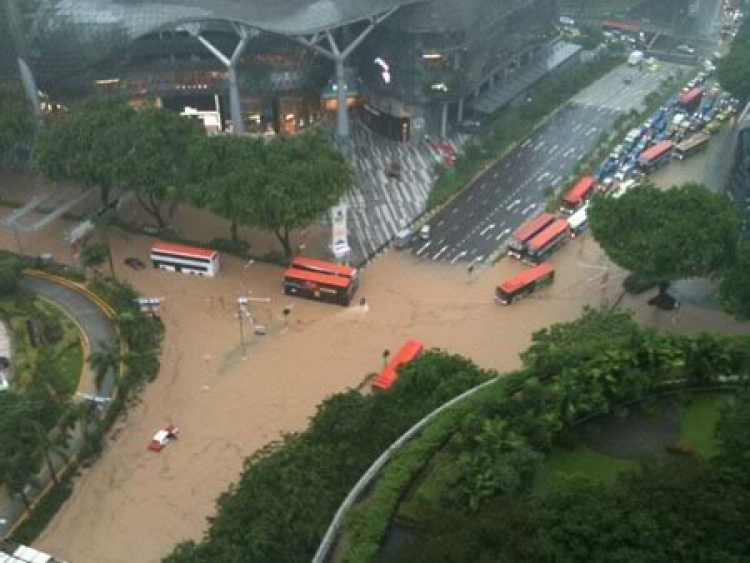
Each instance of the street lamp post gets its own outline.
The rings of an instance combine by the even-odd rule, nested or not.
[[[237,316],[239,324],[240,338],[242,353],[242,359],[244,360],[247,358],[246,353],[246,344],[244,330],[244,317],[248,315],[247,309],[248,297],[238,297],[237,301],[238,307]]]

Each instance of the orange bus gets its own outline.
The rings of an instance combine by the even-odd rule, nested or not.
[[[520,226],[513,234],[508,245],[508,254],[521,260],[525,253],[527,243],[536,235],[551,224],[555,220],[555,216],[551,213],[543,212]]]
[[[580,178],[562,197],[562,203],[561,212],[568,214],[572,214],[586,202],[594,192],[595,184],[594,176],[588,175]]]
[[[540,263],[550,256],[552,253],[568,239],[570,226],[566,219],[557,219],[551,224],[528,242],[525,260],[535,265]]]
[[[409,362],[421,354],[424,348],[422,343],[414,339],[409,339],[402,347],[387,363],[384,368],[373,383],[373,388],[386,389],[390,388],[398,377],[398,369],[401,365]]]
[[[521,298],[551,284],[554,281],[555,271],[553,267],[547,263],[542,263],[537,266],[530,268],[498,285],[496,291],[496,300],[503,305],[509,305],[516,300]]]
[[[356,278],[358,274],[357,268],[315,258],[298,255],[292,259],[291,267],[294,268],[350,278]]]
[[[350,278],[295,268],[288,268],[284,273],[283,289],[285,294],[348,306],[356,291],[356,281]]]

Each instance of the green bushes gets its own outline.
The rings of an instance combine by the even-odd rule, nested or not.
[[[305,432],[290,435],[270,444],[247,460],[241,478],[217,503],[218,510],[205,539],[199,543],[190,542],[180,545],[165,561],[172,562],[215,561],[246,563],[276,561],[305,561],[311,557],[340,502],[370,464],[400,435],[425,415],[457,394],[475,386],[493,375],[480,369],[464,358],[431,351],[402,368],[399,378],[390,390],[363,396],[354,391],[337,394],[323,402]],[[388,514],[384,514],[382,521],[388,522]],[[381,509],[388,512],[388,502]]]

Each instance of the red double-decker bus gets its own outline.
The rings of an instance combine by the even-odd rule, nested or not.
[[[562,197],[562,205],[560,210],[564,213],[568,214],[572,214],[578,209],[590,198],[594,191],[595,187],[595,177],[588,175],[580,178]]]
[[[526,250],[525,261],[535,265],[543,261],[568,239],[569,235],[569,222],[565,219],[557,219],[551,224],[528,242]]]
[[[523,272],[509,279],[497,286],[496,293],[496,300],[503,305],[508,305],[521,298],[551,284],[554,281],[555,271],[553,267],[547,263],[542,263]]]
[[[283,289],[285,294],[348,306],[356,291],[357,285],[355,279],[291,267],[284,271]]]
[[[520,226],[513,234],[508,245],[508,254],[522,260],[526,250],[526,244],[536,235],[551,224],[555,220],[555,216],[551,213],[543,212]]]
[[[424,347],[422,343],[414,339],[410,339],[402,347],[387,363],[384,368],[372,384],[374,388],[382,389],[386,389],[392,386],[398,376],[398,367],[412,360],[422,353]]]

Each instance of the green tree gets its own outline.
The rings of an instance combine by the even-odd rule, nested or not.
[[[743,105],[750,99],[750,66],[748,62],[750,58],[750,27],[744,22],[731,46],[729,53],[719,61],[717,73],[722,86],[734,96],[741,100]]]
[[[119,102],[94,100],[72,107],[69,112],[38,136],[34,156],[34,166],[48,181],[72,184],[99,190],[101,202],[105,208],[109,206],[111,190],[117,186],[119,178],[125,174],[125,156],[129,149],[125,132],[135,116],[135,110]]]
[[[20,146],[27,144],[33,136],[35,127],[34,119],[29,108],[28,102],[20,83],[14,82],[0,82],[0,155],[5,154]]]
[[[101,266],[107,259],[108,253],[107,247],[104,243],[91,242],[87,242],[81,250],[81,263],[88,268]]]
[[[237,225],[252,225],[255,219],[259,196],[266,182],[265,157],[265,146],[262,140],[248,137],[228,136],[204,136],[191,146],[189,158],[189,199],[198,206],[204,208],[230,221],[230,238],[234,241],[238,240]]]
[[[593,235],[613,262],[622,268],[659,282],[659,299],[664,298],[670,282],[678,279],[718,274],[731,266],[734,260],[737,237],[740,224],[738,215],[732,205],[723,197],[698,184],[687,184],[662,191],[650,185],[634,188],[618,199],[601,194],[594,198],[589,215],[589,221]]]
[[[116,382],[118,380],[121,357],[117,343],[101,343],[100,349],[91,353],[88,359],[89,364],[95,375],[95,384],[97,389],[101,388],[107,373],[112,372]]]
[[[719,290],[720,300],[723,308],[727,312],[742,320],[746,320],[750,319],[750,241],[746,241],[741,244],[738,251],[737,261],[731,269],[727,271],[721,282]]]
[[[8,295],[16,291],[23,272],[24,267],[21,261],[16,257],[12,255],[5,255],[0,258],[0,296]]]
[[[125,144],[126,152],[120,156],[121,170],[116,180],[118,187],[134,192],[137,199],[145,211],[155,219],[159,228],[166,226],[163,207],[165,203],[181,201],[184,193],[184,185],[188,178],[188,162],[189,148],[205,135],[198,121],[187,119],[175,113],[157,108],[149,108],[136,112],[120,131],[123,137],[120,142]]]
[[[291,256],[293,252],[289,236],[293,230],[303,228],[320,218],[328,209],[339,201],[353,181],[353,175],[348,165],[321,131],[316,130],[309,133],[293,136],[281,136],[266,144],[265,171],[266,181],[262,190],[258,193],[252,223],[260,228],[271,231],[280,242],[287,257]]]

